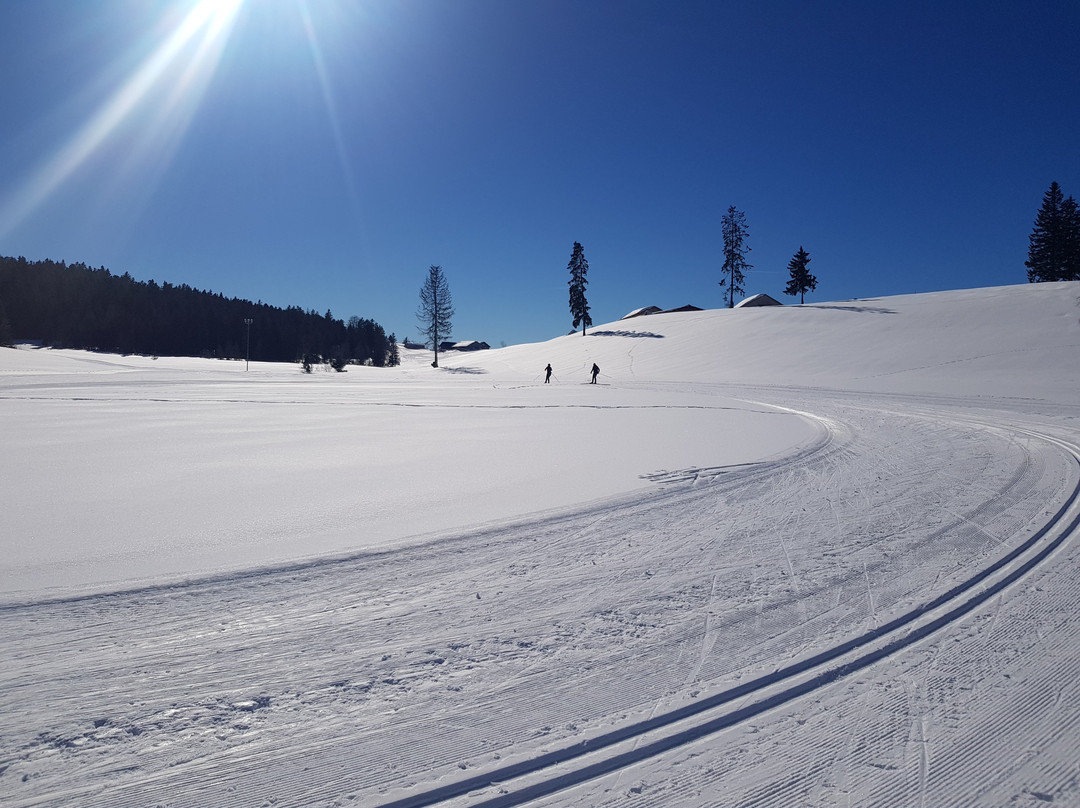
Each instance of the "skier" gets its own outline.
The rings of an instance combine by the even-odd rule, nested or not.
[[[597,377],[600,372],[598,365],[594,363],[591,370],[592,378],[590,384],[597,384]]]
[[[552,368],[549,362],[545,369],[546,374],[544,383],[550,383],[552,372]]]

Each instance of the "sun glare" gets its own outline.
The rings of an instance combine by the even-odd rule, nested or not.
[[[134,129],[133,142],[127,150],[129,164],[154,165],[159,170],[168,160],[187,127],[214,72],[243,0],[198,0],[135,70],[57,152],[26,181],[0,208],[0,237],[5,236],[40,207],[83,166],[126,128]]]
[[[332,85],[327,67],[307,3],[301,0],[299,6],[305,33],[309,46],[315,71],[318,79],[323,100],[326,109],[336,148],[352,204],[355,210],[359,208],[358,195],[353,178],[353,173],[348,156]]]

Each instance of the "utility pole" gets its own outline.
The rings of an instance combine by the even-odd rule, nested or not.
[[[246,326],[247,335],[246,344],[245,372],[247,372],[249,368],[250,348],[250,329],[253,319],[249,318],[245,318],[243,321]]]

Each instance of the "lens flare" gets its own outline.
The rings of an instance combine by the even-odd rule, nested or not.
[[[5,236],[42,206],[66,182],[126,126],[138,125],[138,135],[128,157],[128,161],[153,162],[159,171],[185,131],[212,76],[243,0],[200,0],[158,46],[75,134],[5,202],[0,211],[0,237]]]
[[[307,3],[302,1],[298,4],[315,71],[317,76],[343,174],[354,210],[359,210],[359,199],[340,122],[340,118],[326,64]]]

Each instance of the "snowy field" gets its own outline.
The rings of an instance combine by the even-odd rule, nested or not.
[[[644,316],[538,344],[467,354],[406,354],[402,368],[304,374],[296,366],[23,349],[0,349],[0,804],[7,806],[591,806],[1080,805],[1080,286],[1066,282],[819,304]],[[587,384],[591,363],[601,366],[600,385]]]

